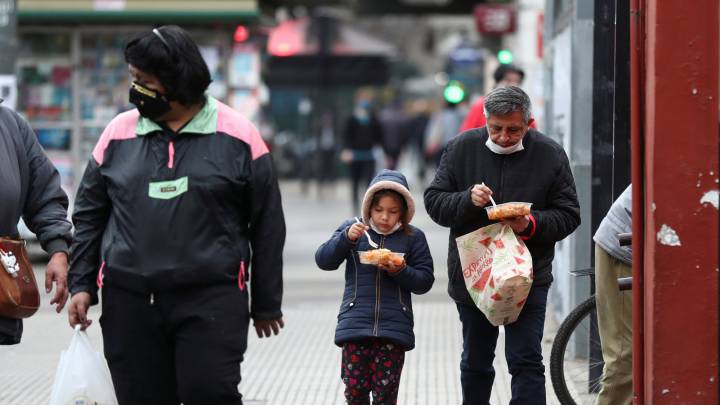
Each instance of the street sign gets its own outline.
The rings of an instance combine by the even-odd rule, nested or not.
[[[490,36],[499,36],[505,34],[511,33],[516,31],[516,11],[514,7],[510,5],[494,4],[481,4],[474,7],[474,15],[477,31],[482,34]]]
[[[474,64],[484,59],[484,51],[473,46],[466,45],[462,45],[452,50],[448,56],[449,62],[455,65],[461,65]]]

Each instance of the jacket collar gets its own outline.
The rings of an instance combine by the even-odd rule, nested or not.
[[[179,134],[211,134],[216,132],[218,112],[217,105],[217,100],[211,96],[207,96],[206,101],[203,107],[184,127],[180,129]],[[140,116],[135,131],[138,136],[144,136],[156,131],[162,131],[162,127],[157,123],[147,118]]]

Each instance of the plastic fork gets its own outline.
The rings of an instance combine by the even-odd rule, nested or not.
[[[373,248],[378,249],[379,247],[379,245],[372,240],[371,237],[367,231],[366,229],[364,232],[368,240],[368,242]],[[356,222],[362,224],[362,221],[357,217],[355,217]]]
[[[491,195],[488,195],[489,198],[491,202],[494,207],[497,206],[496,202],[494,200]],[[482,182],[481,185],[484,185],[484,182]]]

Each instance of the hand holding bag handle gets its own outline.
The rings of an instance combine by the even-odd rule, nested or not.
[[[0,316],[16,319],[28,318],[36,312],[40,305],[40,297],[36,281],[25,246],[26,241],[0,237]]]

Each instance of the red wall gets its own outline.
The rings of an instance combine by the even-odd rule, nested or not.
[[[642,335],[643,404],[718,404],[718,265],[719,227],[717,206],[700,202],[704,195],[717,197],[719,172],[718,159],[720,138],[718,117],[720,12],[717,0],[647,0],[640,3],[645,35],[643,64],[639,67],[643,85],[640,104],[644,158],[642,174],[644,184],[644,229]],[[673,230],[679,239],[674,247],[669,229]]]

